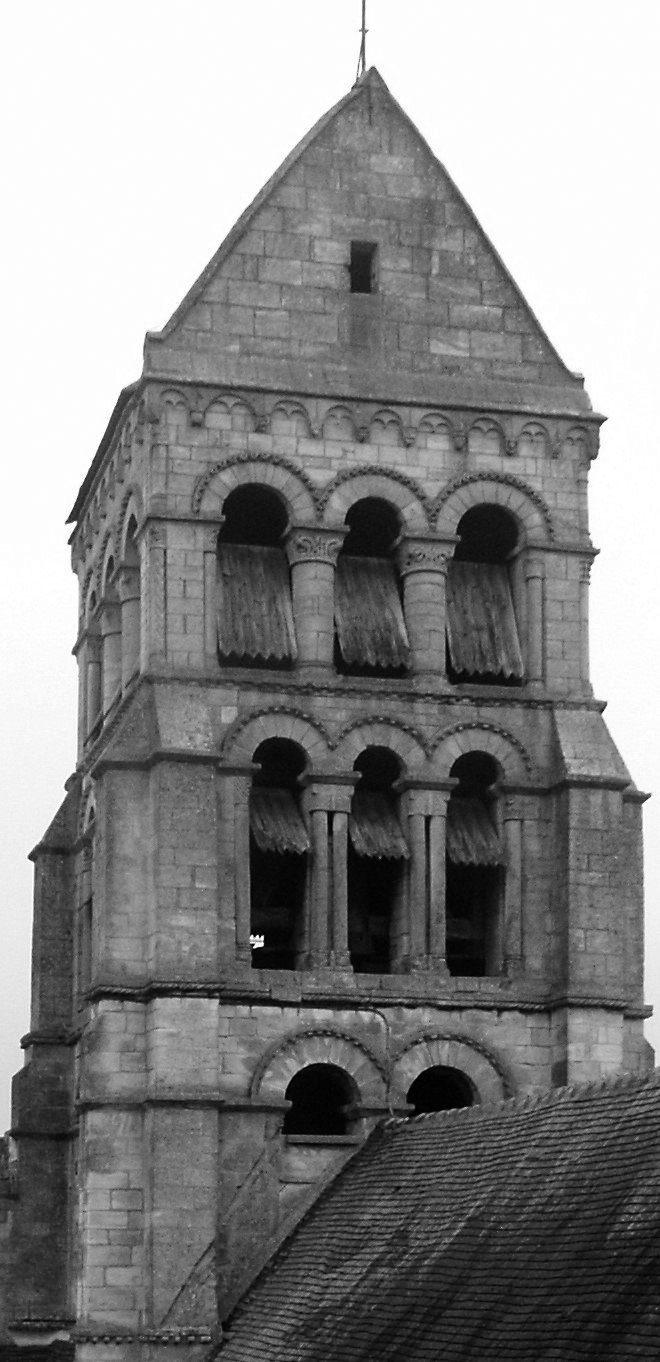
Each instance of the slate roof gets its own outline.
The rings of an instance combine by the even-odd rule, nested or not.
[[[238,1307],[220,1350],[222,1362],[432,1362],[649,1362],[660,1355],[660,1073],[646,1077],[556,1091],[547,1097],[391,1121],[379,1128],[320,1198]]]

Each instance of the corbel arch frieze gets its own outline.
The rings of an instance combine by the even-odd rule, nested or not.
[[[453,422],[441,412],[432,410],[424,414],[419,420],[415,434],[417,442],[422,436],[427,442],[432,441],[445,443],[452,453],[458,449],[457,438],[457,432]]]
[[[552,452],[555,457],[563,457],[575,459],[579,465],[588,468],[591,462],[598,455],[598,433],[592,431],[590,427],[580,425],[576,425],[567,429],[560,434]]]
[[[476,417],[470,424],[467,431],[467,449],[470,454],[491,453],[500,456],[509,451],[506,433],[501,423],[492,416],[483,414]]]
[[[485,752],[492,756],[500,766],[505,783],[513,785],[528,781],[533,775],[533,764],[523,744],[502,726],[485,721],[475,720],[456,724],[438,734],[431,744],[434,768],[439,778],[447,778],[455,761],[466,753],[477,751]]]
[[[529,420],[520,424],[520,428],[512,439],[513,448],[511,452],[524,457],[538,457],[542,459],[546,458],[552,447],[552,441],[548,428],[542,422]]]
[[[406,438],[402,420],[399,413],[389,408],[382,408],[373,413],[370,421],[368,438],[370,443],[401,447],[406,444]]]
[[[174,387],[169,387],[160,392],[158,403],[159,420],[167,426],[181,427],[188,424],[190,414],[189,395],[185,390]]]
[[[515,516],[522,528],[526,539],[538,544],[546,544],[554,540],[555,534],[552,518],[544,499],[521,479],[509,474],[490,472],[484,473],[467,473],[452,480],[435,498],[433,509],[436,530],[441,537],[450,537],[456,533],[456,528],[462,516],[474,506],[487,503],[499,505]]]
[[[317,494],[316,501],[324,523],[333,525],[342,524],[351,505],[366,497],[383,499],[394,506],[400,515],[403,529],[414,532],[427,529],[429,524],[428,501],[423,489],[412,479],[395,469],[387,469],[378,464],[341,470],[327,487]]]
[[[273,454],[245,451],[228,457],[211,465],[196,481],[193,491],[191,506],[194,514],[221,517],[223,504],[229,494],[239,486],[258,484],[279,493],[287,508],[289,523],[316,524],[315,489],[304,471],[284,457]]]
[[[357,422],[355,414],[346,405],[336,405],[329,408],[324,414],[321,424],[321,432],[322,438],[332,440],[344,440],[353,443],[357,442]]]
[[[408,774],[425,765],[429,753],[424,738],[418,730],[395,719],[382,717],[376,720],[358,719],[345,726],[330,743],[340,762],[342,768],[347,769],[366,748],[375,746],[387,748],[399,756]]]
[[[279,400],[271,410],[268,423],[271,434],[307,438],[314,434],[313,424],[306,408],[302,403],[297,401]]]
[[[200,401],[199,406],[191,413],[194,424],[203,425],[209,430],[253,432],[257,430],[258,418],[252,405],[242,397],[225,394],[223,397],[213,396],[204,403]]]
[[[256,750],[262,742],[274,738],[283,738],[291,740],[303,749],[311,763],[322,762],[328,758],[329,744],[325,729],[316,719],[298,708],[283,706],[275,706],[240,716],[230,726],[221,743],[220,754],[223,760],[240,763],[250,763]]]
[[[394,1058],[392,1065],[389,1100],[391,1106],[400,1107],[406,1100],[406,1096],[413,1082],[424,1071],[437,1066],[457,1069],[468,1078],[478,1102],[496,1102],[513,1095],[512,1085],[499,1058],[479,1041],[460,1033],[436,1031],[424,1031],[409,1039]]]
[[[284,1101],[286,1090],[294,1075],[309,1065],[322,1063],[335,1065],[350,1075],[356,1085],[359,1101],[363,1104],[385,1106],[387,1091],[387,1077],[385,1067],[364,1041],[339,1028],[328,1025],[312,1027],[302,1031],[297,1031],[274,1043],[261,1058],[256,1067],[250,1085],[250,1096],[255,1100]]]

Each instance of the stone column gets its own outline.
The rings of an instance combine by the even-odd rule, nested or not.
[[[118,600],[112,597],[107,597],[101,602],[102,672],[102,704],[103,714],[107,715],[112,705],[121,692],[122,670],[122,645],[120,605]]]
[[[140,568],[136,565],[121,565],[118,576],[118,585],[120,601],[121,629],[121,683],[123,691],[139,670],[140,662],[140,613],[141,609],[140,586]]]
[[[204,647],[206,671],[216,666],[218,661],[218,643],[217,622],[218,600],[218,540],[224,517],[204,525],[203,536]]]
[[[442,976],[447,975],[446,962],[445,886],[446,817],[449,795],[457,782],[451,779],[427,782],[404,778],[399,787],[405,794],[410,854],[408,907],[411,968],[427,968]]]
[[[531,683],[542,682],[544,674],[544,588],[545,564],[541,556],[533,554],[525,560],[524,570],[526,585],[526,606],[527,628],[525,667],[527,681]]]
[[[359,778],[355,772],[330,772],[308,771],[304,777],[303,806],[311,826],[312,854],[309,905],[309,942],[310,964],[315,968],[331,965],[346,969],[350,963],[348,944],[347,857],[348,849],[348,818],[353,790]]]
[[[292,600],[298,651],[298,664],[332,669],[334,657],[334,586],[336,561],[348,528],[295,527],[289,533],[284,544],[291,569]]]
[[[101,639],[99,634],[88,631],[85,648],[86,660],[86,729],[85,736],[88,737],[95,726],[101,715],[102,690],[101,685]]]
[[[510,977],[517,977],[523,971],[523,927],[522,904],[523,842],[523,817],[520,801],[506,796],[502,802],[503,836],[506,859],[502,941],[503,971]]]
[[[414,674],[445,678],[445,655],[446,579],[447,563],[456,541],[439,540],[431,536],[406,536],[401,541],[398,553],[398,563],[403,582],[404,613],[411,649],[412,667]]]
[[[591,558],[580,559],[580,589],[579,602],[580,624],[580,679],[584,686],[589,688],[590,682],[589,631],[589,597],[590,577],[592,562]]]
[[[164,524],[153,519],[146,523],[142,532],[145,536],[144,577],[144,602],[141,644],[141,670],[159,669],[166,661],[167,636],[166,597],[166,528]]]

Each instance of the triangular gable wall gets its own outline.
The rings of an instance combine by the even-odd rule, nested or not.
[[[567,370],[446,171],[373,69],[305,137],[243,215],[162,332],[147,336],[144,372],[192,380],[351,393],[357,372],[362,393],[366,371],[379,395],[415,399],[450,397],[466,401],[473,386],[482,399],[511,401],[523,383],[526,401],[535,388],[555,392],[548,406],[589,409],[580,379]],[[377,290],[373,295],[350,294],[348,266],[351,240],[377,243]]]

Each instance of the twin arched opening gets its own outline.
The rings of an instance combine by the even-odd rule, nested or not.
[[[81,719],[83,740],[89,741],[98,735],[102,723],[121,698],[139,671],[141,650],[141,576],[137,518],[133,512],[129,514],[120,548],[121,558],[117,561],[113,552],[108,552],[103,564],[99,595],[92,589],[85,605],[83,630],[79,646],[79,663],[83,676]]]
[[[352,1076],[336,1064],[318,1061],[299,1069],[287,1085],[284,1096],[291,1104],[284,1117],[282,1132],[285,1136],[306,1137],[342,1137],[354,1133],[360,1113],[361,1098],[358,1087]],[[411,1084],[406,1094],[406,1103],[410,1117],[468,1107],[478,1101],[476,1089],[469,1077],[459,1069],[448,1065],[434,1065],[421,1071]]]

